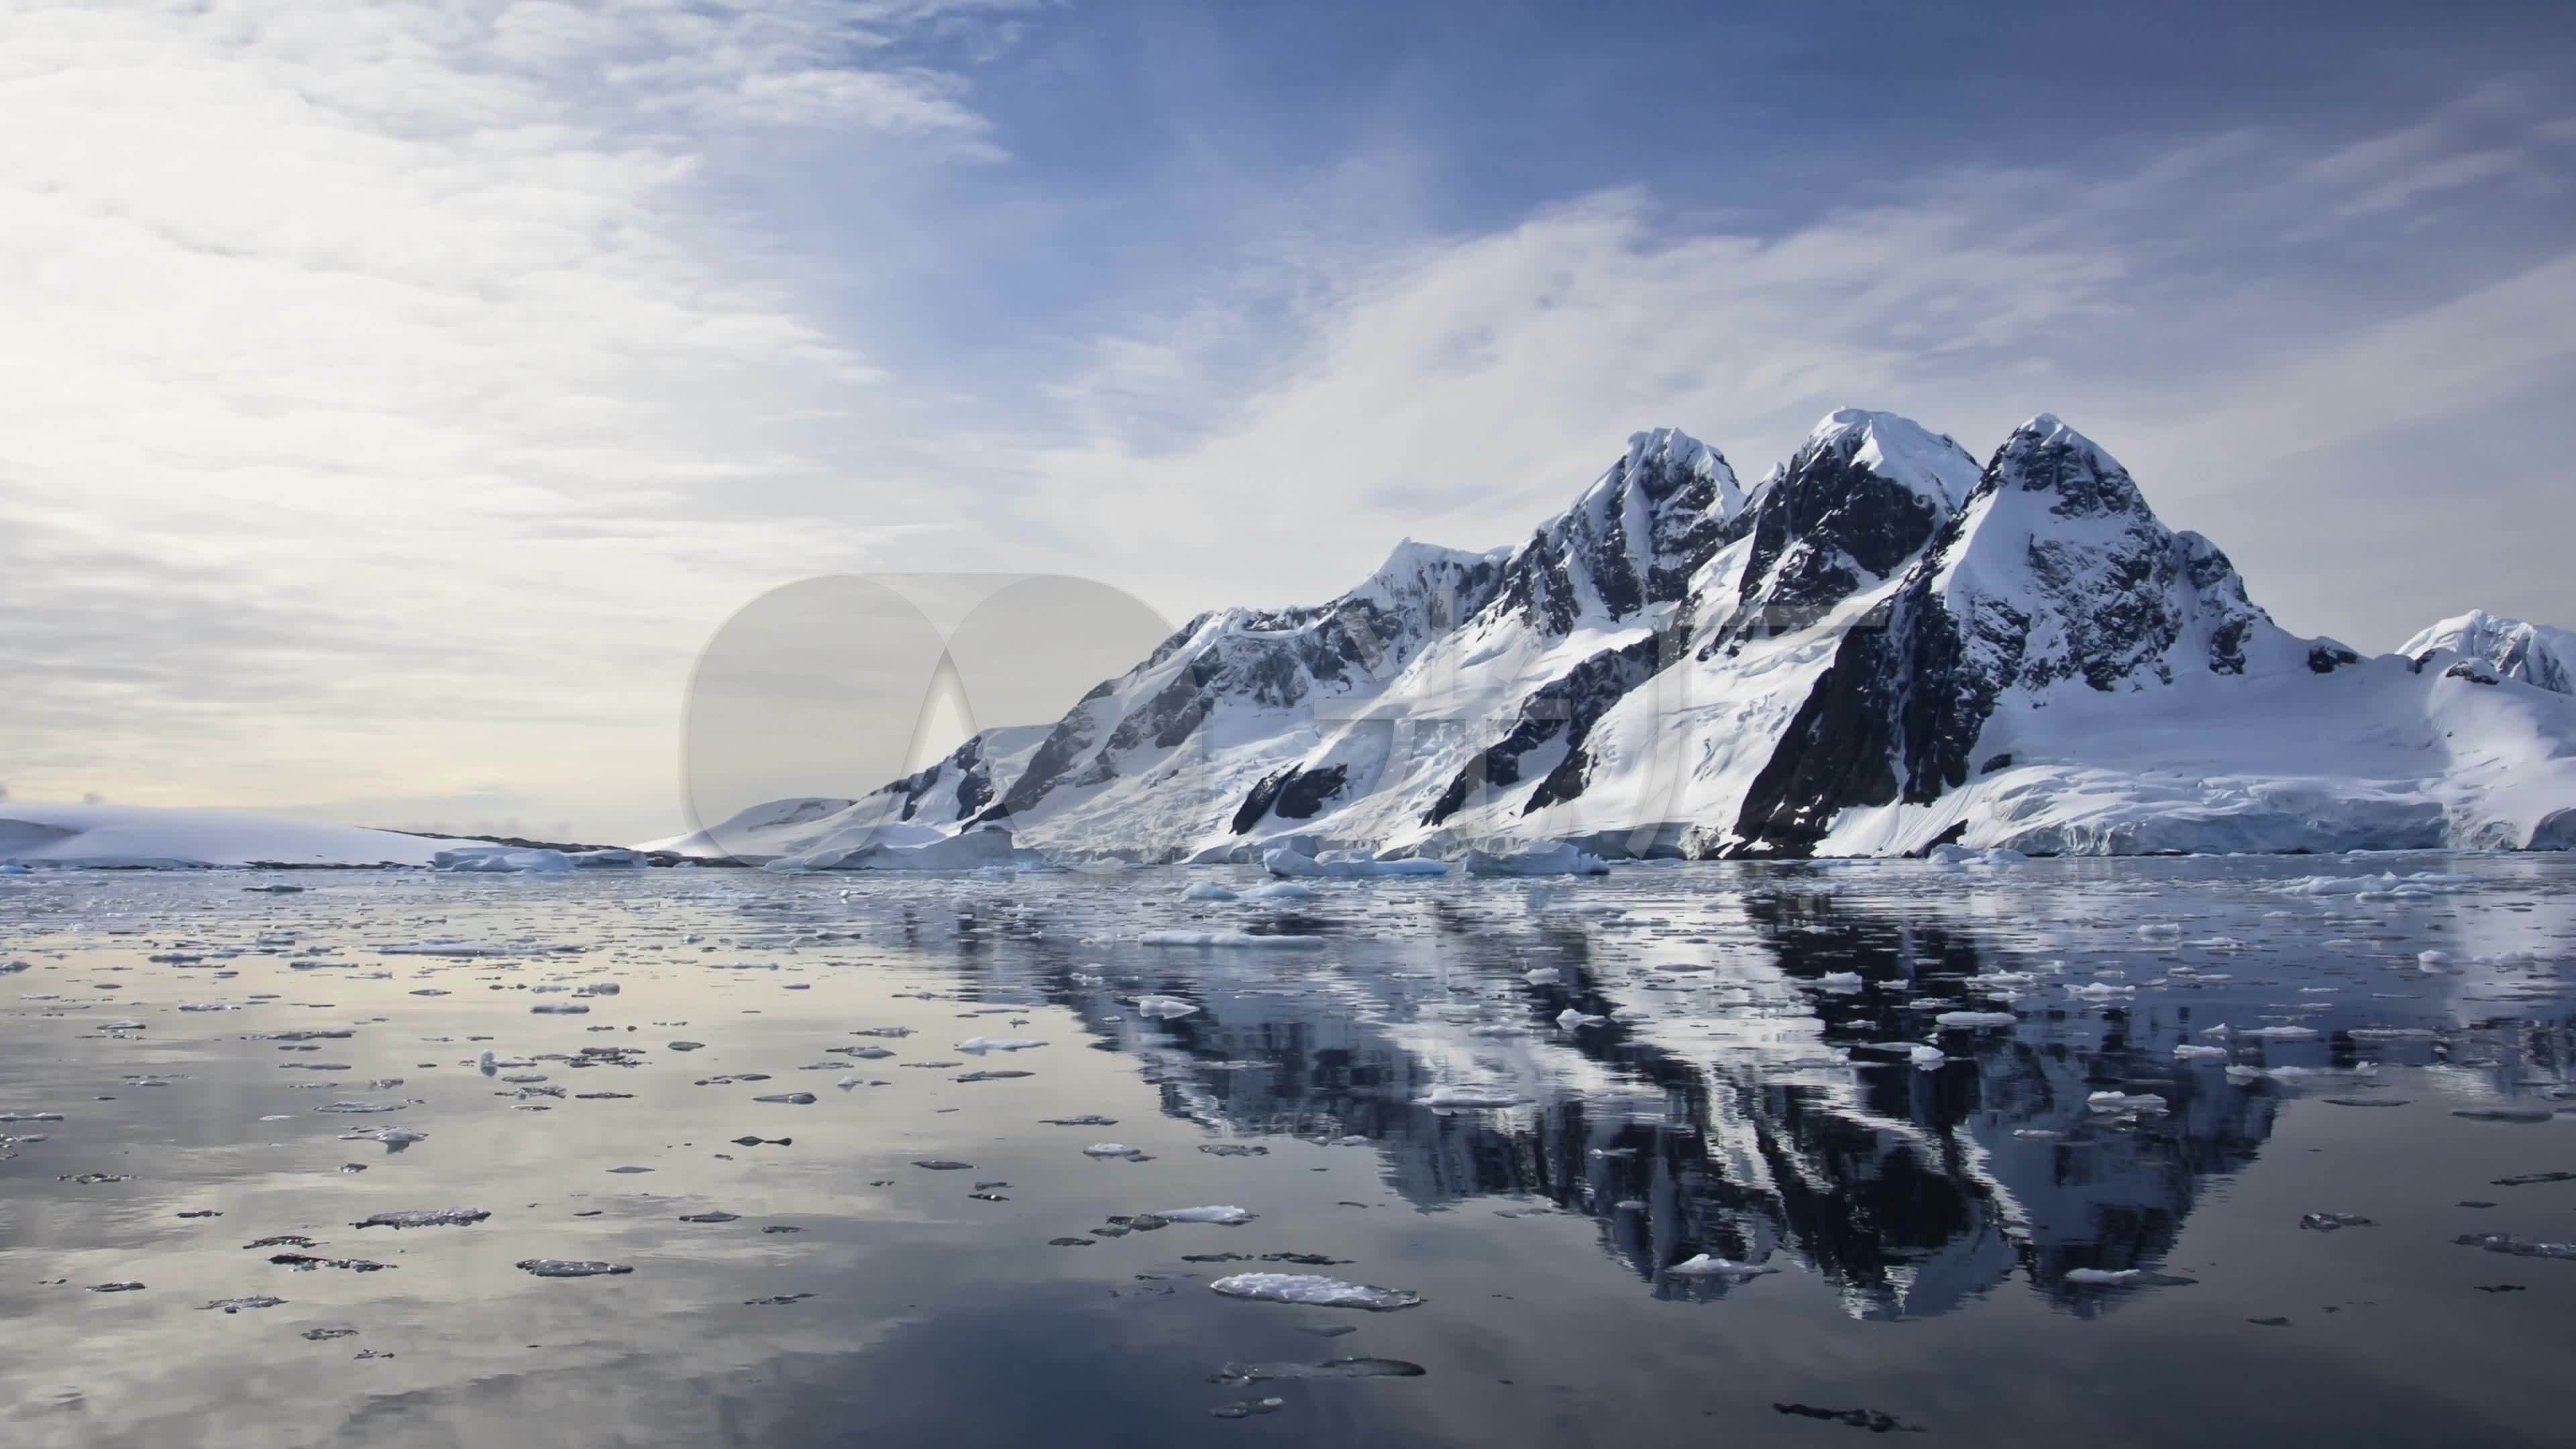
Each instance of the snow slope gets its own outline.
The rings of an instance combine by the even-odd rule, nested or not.
[[[265,863],[302,866],[371,865],[429,866],[441,850],[475,844],[371,829],[322,824],[234,811],[9,801],[0,805],[0,863],[23,863],[34,866],[105,868],[240,866]]]
[[[997,783],[1017,779],[1049,732],[1047,726],[1015,726],[983,730],[943,760],[859,798],[797,797],[752,806],[725,820],[685,834],[642,844],[634,848],[706,859],[732,858],[751,865],[832,853],[855,857],[877,843],[896,849],[913,848],[961,829],[998,795]]]

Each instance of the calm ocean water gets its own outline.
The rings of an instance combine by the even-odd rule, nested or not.
[[[1237,869],[910,879],[696,869],[537,879],[342,872],[43,875],[0,882],[0,1437],[8,1445],[1664,1444],[1836,1444],[1873,1431],[2101,1443],[2561,1444],[2561,1360],[2576,1324],[2576,863],[2552,857],[2043,861],[2003,868],[1646,865],[1590,881],[1317,881],[1308,900],[1184,899],[1263,883]]]

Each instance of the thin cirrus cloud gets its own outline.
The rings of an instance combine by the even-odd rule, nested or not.
[[[2477,89],[2397,115],[2192,114],[1885,164],[1841,133],[1794,152],[1796,124],[1712,138],[1710,175],[1632,175],[1613,151],[1531,156],[1531,171],[1596,180],[1459,197],[1486,113],[1362,126],[1320,160],[1199,106],[1242,88],[1220,25],[1192,23],[1206,87],[1100,68],[1119,44],[1073,45],[1123,12],[1013,3],[191,3],[17,6],[0,76],[17,143],[0,151],[0,381],[19,408],[0,445],[0,673],[35,683],[0,719],[0,766],[20,796],[291,807],[371,823],[633,839],[678,828],[679,711],[695,649],[763,589],[824,573],[938,569],[1075,572],[1130,590],[1172,617],[1219,604],[1314,600],[1349,586],[1403,534],[1477,548],[1512,542],[1576,491],[1634,427],[1686,426],[1757,477],[1834,405],[1904,410],[1982,452],[2030,412],[2057,410],[2125,457],[2172,521],[2216,536],[2285,623],[2378,646],[2469,604],[2576,621],[2551,540],[2567,532],[2562,478],[2532,460],[2576,455],[2576,423],[2541,403],[2575,383],[2576,255],[2566,248],[2576,122],[2504,62],[2477,66]],[[1718,173],[1764,144],[1834,182],[1809,193]],[[1068,156],[1062,138],[1115,122],[1119,156]]]
[[[2448,115],[2337,148],[2321,162],[2277,134],[2245,130],[2181,142],[2112,170],[1954,168],[1773,234],[1690,227],[1642,188],[1605,192],[1544,210],[1510,227],[1221,281],[1160,327],[1107,338],[1088,369],[1053,385],[1089,427],[1030,463],[1033,493],[1019,511],[1056,531],[1059,546],[1206,599],[1248,589],[1235,541],[1248,498],[1261,514],[1272,603],[1342,588],[1401,532],[1477,547],[1511,541],[1599,467],[1627,428],[1679,423],[1721,445],[1749,477],[1787,454],[1816,415],[1844,402],[1906,410],[1982,453],[2031,412],[2061,411],[2128,459],[2169,514],[2236,549],[2285,621],[2385,645],[2460,602],[2444,585],[2475,580],[2507,608],[2576,608],[2550,565],[2369,583],[2308,547],[2325,513],[2367,514],[2355,545],[2419,554],[2423,508],[2388,508],[2399,460],[2368,456],[2369,440],[2406,425],[2505,420],[2535,444],[2520,398],[2566,376],[2576,323],[2576,260],[2544,226],[2485,240],[2486,256],[2388,259],[2384,212],[2451,201],[2494,222],[2570,173],[2546,123],[2489,117],[2474,135]],[[2442,482],[2468,508],[2566,511],[2551,480],[2505,469]],[[1236,326],[1211,315],[1210,292],[1236,297],[1240,317],[1284,316],[1274,351],[1243,361]],[[2523,133],[2509,187],[2479,161],[2498,127]],[[1142,437],[1121,423],[1138,413],[1206,419],[1195,435]]]

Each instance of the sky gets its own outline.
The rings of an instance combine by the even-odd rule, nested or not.
[[[2575,626],[2576,8],[2544,4],[1979,4],[1055,3],[1051,0],[116,0],[0,0],[0,690],[0,793],[255,808],[356,823],[624,842],[683,829],[687,691],[708,642],[771,591],[836,576],[1065,573],[1117,592],[1148,625],[1221,605],[1320,602],[1361,579],[1402,536],[1482,549],[1523,538],[1649,426],[1683,427],[1757,478],[1838,405],[1901,411],[1985,454],[2030,414],[2055,411],[2127,462],[2163,518],[2216,539],[2280,623],[2377,651],[2468,607]]]

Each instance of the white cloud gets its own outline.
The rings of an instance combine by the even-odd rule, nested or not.
[[[65,793],[115,760],[120,797],[295,804],[336,795],[413,796],[506,774],[581,799],[584,811],[639,828],[668,818],[669,727],[692,650],[723,612],[765,584],[865,561],[887,532],[846,519],[748,516],[728,500],[741,485],[833,475],[818,413],[844,413],[884,380],[857,344],[816,327],[750,238],[709,226],[698,189],[706,134],[723,127],[817,124],[915,159],[995,154],[960,80],[885,57],[895,33],[943,6],[434,4],[192,3],[18,7],[0,69],[13,138],[0,156],[0,376],[17,421],[0,439],[0,484],[16,581],[0,644],[37,704],[0,711],[0,749],[24,793]]]

